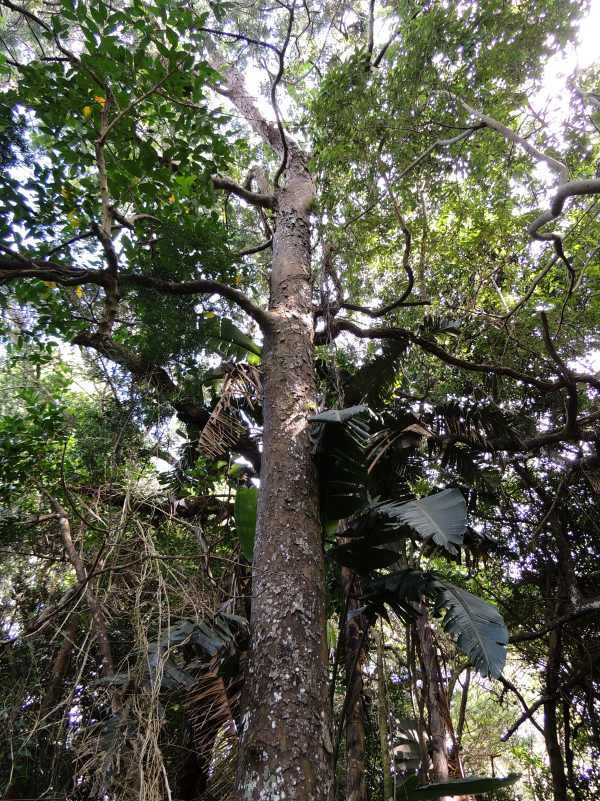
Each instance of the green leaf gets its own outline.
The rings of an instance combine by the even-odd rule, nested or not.
[[[206,347],[226,358],[245,358],[247,353],[252,354],[257,357],[262,357],[262,349],[252,338],[245,334],[228,318],[213,318],[204,321],[202,327],[207,338]]]
[[[389,605],[403,620],[410,621],[415,619],[418,610],[416,606],[425,595],[436,603],[436,611],[446,610],[443,626],[444,630],[455,638],[457,646],[471,661],[476,670],[482,675],[497,678],[501,675],[506,658],[506,648],[508,641],[508,633],[502,617],[496,608],[479,597],[440,578],[433,573],[411,568],[406,568],[389,575],[380,577],[368,583],[364,597],[371,615],[379,614],[384,604]]]
[[[397,518],[417,531],[421,538],[427,542],[431,540],[444,548],[451,554],[457,554],[457,546],[462,546],[466,525],[466,504],[462,493],[456,489],[447,489],[434,495],[402,504],[388,503],[378,507],[379,514],[384,514],[391,518]]]
[[[344,423],[349,420],[358,415],[365,414],[371,414],[369,407],[365,405],[359,405],[342,409],[333,409],[325,411],[308,419],[310,422],[319,423]]]
[[[337,546],[331,549],[328,553],[340,564],[351,568],[358,573],[363,574],[375,569],[387,567],[397,561],[399,555],[394,551],[376,547],[362,543],[363,547],[359,544],[354,543]]]
[[[432,590],[434,578],[433,573],[413,568],[406,568],[385,576],[377,577],[366,585],[364,598],[373,612],[379,614],[384,604],[388,604],[403,620],[410,621],[415,620],[417,612],[415,606],[419,604],[423,596],[429,594]]]
[[[445,796],[470,795],[476,795],[493,791],[510,785],[517,781],[519,774],[513,774],[502,778],[480,777],[475,776],[462,779],[455,779],[444,782],[419,786],[417,776],[407,777],[401,784],[397,785],[397,801],[427,801],[441,798]]]
[[[316,460],[318,470],[321,508],[323,521],[338,520],[350,516],[366,505],[368,474],[365,455],[369,439],[369,424],[363,418],[365,414],[370,413],[367,406],[357,406],[341,410],[329,410],[309,419],[315,424]]]
[[[257,508],[258,496],[258,489],[254,487],[239,487],[236,493],[234,509],[235,524],[243,555],[250,561],[252,561],[256,529]]]
[[[467,591],[443,580],[436,579],[436,586],[438,590],[437,608],[448,610],[443,622],[444,630],[455,637],[458,648],[470,658],[473,665],[482,676],[499,677],[502,673],[506,658],[506,648],[508,641],[508,632],[501,616],[496,607]]]

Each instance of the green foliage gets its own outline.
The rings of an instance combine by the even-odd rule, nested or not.
[[[246,559],[252,562],[256,529],[257,506],[258,500],[258,490],[254,487],[238,487],[235,498],[234,513],[237,534],[240,542],[241,550]]]
[[[425,801],[429,799],[437,799],[442,797],[468,794],[477,795],[492,792],[497,789],[505,787],[515,783],[520,775],[512,774],[504,778],[494,778],[472,777],[427,785],[420,787],[416,776],[411,776],[401,782],[398,791],[398,797],[407,801]]]

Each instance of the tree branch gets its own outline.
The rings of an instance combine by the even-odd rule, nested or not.
[[[374,14],[375,0],[369,0],[368,22],[367,35],[367,47],[368,65],[370,68],[374,44]]]
[[[275,114],[282,146],[282,155],[281,162],[276,172],[274,179],[274,187],[277,188],[279,180],[287,165],[289,148],[276,95],[277,88],[282,78],[285,65],[285,55],[290,39],[294,20],[295,0],[288,10],[288,25],[283,45],[278,54],[279,64],[277,75],[271,85],[271,92],[270,90],[271,101]]]
[[[233,303],[242,309],[257,322],[263,331],[269,329],[271,320],[269,313],[253,303],[244,293],[221,282],[209,279],[201,279],[185,282],[175,282],[135,273],[121,273],[119,277],[121,286],[137,286],[151,289],[166,295],[181,296],[197,294],[216,294]],[[82,269],[47,260],[37,260],[23,257],[19,254],[5,251],[6,255],[0,255],[0,284],[24,278],[35,278],[58,283],[65,286],[92,284],[105,287],[108,279],[107,271]]]
[[[562,236],[556,232],[540,233],[540,229],[548,223],[558,218],[562,212],[567,199],[574,196],[600,194],[600,179],[596,178],[570,181],[568,168],[564,163],[533,146],[530,142],[502,123],[474,108],[461,98],[455,95],[448,93],[460,103],[464,109],[481,120],[485,126],[500,133],[505,139],[520,146],[537,161],[546,163],[558,176],[559,185],[551,202],[550,209],[539,216],[528,226],[528,234],[535,240],[553,242],[556,254],[566,265],[571,276],[571,287],[573,283],[573,272],[572,265],[564,253]]]
[[[588,603],[569,613],[563,615],[539,629],[538,630],[511,635],[508,643],[512,644],[531,641],[542,637],[557,627],[591,613],[600,612],[600,600],[596,600]]]
[[[214,187],[234,194],[252,205],[268,209],[273,209],[275,205],[275,196],[271,194],[254,192],[238,184],[231,179],[223,176],[213,175],[211,179]]]
[[[122,285],[138,286],[154,290],[162,294],[177,296],[183,296],[197,294],[216,294],[236,305],[248,314],[259,326],[264,333],[271,328],[271,317],[269,312],[256,305],[241,291],[220,282],[209,279],[199,279],[194,281],[180,282],[174,282],[139,274],[125,273],[120,276]]]
[[[509,367],[485,363],[470,362],[446,351],[433,341],[415,334],[406,329],[382,327],[364,329],[352,321],[345,319],[337,319],[332,322],[330,334],[333,338],[343,331],[351,333],[360,338],[375,339],[393,339],[411,342],[448,364],[473,372],[506,376],[535,387],[544,393],[556,391],[567,386],[569,382],[563,378],[556,381],[547,381]],[[600,390],[600,380],[593,375],[583,374],[573,374],[573,380],[580,383],[586,383]]]
[[[503,742],[507,741],[525,720],[530,719],[533,726],[543,735],[543,729],[532,717],[535,711],[548,699],[545,697],[537,701],[530,707],[528,706],[520,692],[513,683],[508,680],[503,676],[498,679],[504,687],[515,694],[524,710],[523,714],[518,720],[501,738]]]

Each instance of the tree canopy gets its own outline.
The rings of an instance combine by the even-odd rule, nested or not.
[[[571,0],[502,2],[246,0],[242,2],[0,0],[0,561],[2,714],[0,787],[5,798],[292,801],[449,798],[591,801],[600,791],[598,592],[600,457],[599,361],[600,63],[578,69],[564,81],[564,114],[541,100],[546,64],[575,40],[588,6]]]

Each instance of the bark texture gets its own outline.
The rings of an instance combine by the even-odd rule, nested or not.
[[[447,745],[447,737],[448,731],[446,723],[448,716],[445,712],[447,705],[432,633],[425,608],[423,607],[415,626],[419,648],[426,694],[429,723],[431,757],[433,766],[432,777],[433,782],[442,782],[447,780],[449,776],[449,767]]]
[[[263,361],[265,418],[260,497],[253,572],[252,641],[240,760],[239,797],[245,801],[322,801],[330,798],[333,778],[331,731],[327,700],[327,651],[325,631],[324,566],[316,481],[307,419],[316,407],[316,388],[314,372],[309,210],[314,194],[313,183],[298,148],[291,148],[283,187],[276,192],[271,281],[270,324],[265,336]]]
[[[559,629],[550,633],[548,659],[546,671],[545,694],[551,697],[544,705],[544,734],[552,778],[553,794],[554,801],[567,801],[567,785],[564,766],[564,762],[559,740],[557,714],[557,702],[556,697],[559,681],[559,674],[561,651],[561,634]]]
[[[384,801],[388,801],[394,797],[394,782],[391,770],[389,735],[389,710],[384,663],[383,637],[382,633],[378,631],[377,642],[377,675],[378,697],[378,719],[383,780]]]
[[[346,801],[367,801],[366,770],[366,741],[363,700],[363,684],[362,667],[365,659],[364,632],[368,624],[363,615],[356,615],[346,622],[344,636],[345,648],[347,707],[345,732],[346,736],[347,770],[346,775]],[[361,591],[358,578],[350,568],[342,567],[341,572],[343,589],[346,596],[350,598],[348,605],[348,611],[354,610],[360,605],[356,599]]]

